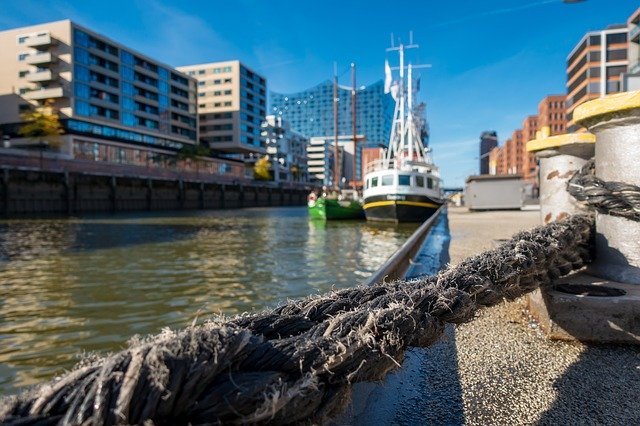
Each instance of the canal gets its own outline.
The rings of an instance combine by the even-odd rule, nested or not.
[[[220,313],[229,315],[273,306],[284,300],[351,286],[361,282],[379,267],[415,230],[416,224],[393,225],[351,221],[325,222],[308,220],[306,207],[291,207],[212,211],[159,212],[65,218],[0,221],[0,394],[14,393],[22,387],[50,378],[75,364],[80,354],[121,350],[132,335],[157,334],[163,327],[180,328]]]

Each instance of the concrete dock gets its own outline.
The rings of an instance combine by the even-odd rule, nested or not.
[[[640,425],[640,349],[636,346],[609,345],[597,346],[548,340],[526,310],[526,302],[523,298],[481,311],[474,321],[457,327],[449,326],[443,340],[426,349],[412,349],[407,353],[402,370],[395,372],[373,390],[367,391],[367,402],[354,401],[354,414],[347,422],[353,424],[440,425]],[[465,258],[494,247],[503,239],[507,239],[520,230],[532,228],[540,224],[540,211],[509,211],[471,212],[462,208],[449,208],[450,252],[451,263],[456,264]]]

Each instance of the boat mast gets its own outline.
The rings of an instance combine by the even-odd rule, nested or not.
[[[353,189],[356,189],[356,162],[357,146],[356,123],[356,70],[355,63],[351,63],[352,75],[352,97],[351,101],[352,105],[352,141],[353,145],[352,166],[352,181]]]
[[[408,66],[408,89],[407,93],[408,99],[408,103],[407,107],[408,111],[408,118],[407,116],[408,124],[408,157],[409,161],[413,161],[413,124],[412,101],[412,66],[410,63]]]
[[[339,170],[339,149],[338,145],[339,133],[339,121],[338,116],[339,112],[338,107],[338,85],[337,66],[334,62],[334,71],[333,94],[333,102],[334,124],[334,147],[333,180],[333,184],[335,188],[339,188],[339,184],[340,178],[338,170]]]

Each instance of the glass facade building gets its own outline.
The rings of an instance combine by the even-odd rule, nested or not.
[[[312,88],[296,93],[286,94],[270,92],[270,113],[279,116],[288,121],[293,129],[309,137],[330,136],[334,134],[333,99],[333,81],[327,80]],[[390,95],[384,93],[384,85],[382,80],[370,85],[357,88],[356,97],[356,133],[367,137],[364,146],[377,146],[381,144],[387,145],[391,130],[395,103]],[[339,86],[338,92],[339,106],[339,135],[344,136],[352,135],[352,104],[351,87]]]

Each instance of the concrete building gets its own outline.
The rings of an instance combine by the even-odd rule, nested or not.
[[[310,140],[305,136],[293,130],[288,123],[279,116],[269,115],[261,126],[261,135],[266,145],[266,150],[272,165],[271,171],[273,176],[273,180],[277,182],[283,181],[288,182],[307,182],[309,177],[307,167],[307,146]]]
[[[628,53],[628,59],[629,63],[627,72],[623,75],[623,91],[633,91],[640,90],[640,7],[628,18],[627,27],[629,36]]]
[[[479,168],[480,174],[489,174],[489,154],[493,148],[495,148],[498,144],[497,136],[497,132],[493,131],[483,131],[480,136],[479,157]]]
[[[626,24],[609,25],[605,30],[587,32],[581,39],[567,57],[567,97],[565,102],[567,110],[568,130],[573,131],[577,129],[572,120],[573,110],[580,104],[592,99],[623,91],[622,74],[626,73],[629,65],[628,54],[628,28]]]
[[[192,77],[197,79],[198,89],[198,110],[200,125],[200,141],[208,145],[211,149],[240,157],[266,153],[261,134],[261,126],[266,116],[266,79],[238,61],[227,61],[177,67],[177,69]]]
[[[309,178],[311,182],[318,183],[325,185],[332,185],[335,160],[335,138],[332,136],[310,137],[307,149],[308,166]],[[353,159],[354,153],[352,136],[340,136],[338,139],[338,171],[344,179],[344,183],[361,180],[359,174],[362,170],[362,151],[359,145],[355,151],[355,178],[354,180]],[[363,135],[355,135],[359,139],[363,138]]]
[[[192,145],[197,142],[196,81],[171,67],[146,56],[91,30],[68,20],[64,20],[0,32],[0,120],[6,133],[14,137],[21,120],[20,114],[50,99],[55,109],[59,111],[65,132],[61,151],[75,158],[142,165],[164,161],[185,145]]]
[[[275,115],[281,116],[290,123],[292,128],[310,137],[323,137],[334,133],[333,94],[333,83],[328,80],[314,87],[297,93],[286,94],[270,92],[270,112]],[[369,146],[388,145],[392,124],[394,108],[395,104],[390,94],[384,94],[384,82],[380,81],[368,86],[360,86],[356,92],[356,133],[367,137],[362,146]],[[339,122],[339,135],[352,135],[352,104],[351,87],[339,86],[338,90]]]

